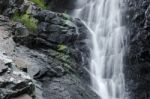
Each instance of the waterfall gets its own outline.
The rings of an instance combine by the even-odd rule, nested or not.
[[[92,89],[99,95],[101,99],[125,99],[125,87],[123,70],[123,66],[124,46],[124,34],[125,28],[122,24],[122,13],[121,13],[123,9],[121,8],[122,4],[122,0],[77,0],[77,4],[79,4],[84,3],[82,7],[74,10],[73,15],[74,16],[84,20],[87,25],[91,30],[92,37],[91,38],[92,45],[91,52],[91,61],[90,70],[92,85]]]

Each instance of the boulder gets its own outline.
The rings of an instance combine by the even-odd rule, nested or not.
[[[25,94],[31,95],[32,97],[34,90],[34,85],[31,78],[26,74],[16,69],[14,68],[16,68],[12,60],[6,56],[5,55],[1,55],[0,58],[1,65],[0,72],[1,70],[0,75],[0,98],[3,99],[8,99],[19,96]]]

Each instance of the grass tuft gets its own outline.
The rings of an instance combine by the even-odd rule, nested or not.
[[[47,7],[44,1],[45,0],[31,0],[34,4],[35,2],[35,4],[43,9],[47,9]]]
[[[12,20],[21,22],[23,25],[24,25],[30,30],[34,32],[37,28],[37,22],[39,22],[35,19],[31,17],[26,13],[27,14],[20,15],[17,13],[13,15]]]
[[[58,45],[58,51],[63,51],[68,48],[67,47],[67,46],[62,44]]]

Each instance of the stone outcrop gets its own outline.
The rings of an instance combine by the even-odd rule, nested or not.
[[[38,52],[40,54],[38,54],[34,52],[30,53],[29,55],[33,56],[31,60],[36,60],[35,62],[43,65],[36,66],[38,65],[33,65],[33,67],[36,72],[32,73],[32,75],[36,80],[40,82],[40,86],[45,89],[43,89],[43,99],[49,99],[49,97],[59,99],[84,99],[82,98],[91,99],[98,99],[87,85],[88,85],[90,81],[89,75],[86,70],[87,67],[88,69],[89,52],[88,48],[86,45],[85,41],[88,40],[87,35],[90,35],[90,33],[83,23],[78,19],[74,19],[69,16],[65,14],[56,13],[46,10],[44,10],[36,14],[34,17],[39,21],[37,32],[38,33],[30,33],[28,30],[27,35],[21,33],[19,34],[18,30],[22,29],[23,31],[27,31],[23,26],[16,24],[14,33],[14,37],[15,42],[30,48],[30,50],[33,50]],[[86,83],[84,86],[83,82]],[[29,51],[25,51],[23,52],[27,52]],[[27,69],[31,70],[30,68]]]
[[[9,67],[14,65],[11,63],[3,63],[2,59],[1,62],[2,64],[0,65],[6,68],[1,68],[0,83],[0,98],[3,99],[8,99],[19,96],[23,94],[28,94],[32,96],[34,92],[34,85],[30,77],[26,74],[18,70],[18,71],[11,68]]]
[[[22,14],[26,13],[27,10],[29,10],[29,14],[34,14],[38,11],[42,9],[41,8],[36,6],[37,5],[29,0],[1,0],[0,3],[0,7],[1,5],[0,9],[0,13],[6,16],[10,17],[14,14],[17,13]]]
[[[6,1],[2,0],[0,3],[0,13],[4,15],[10,17],[8,18],[2,16],[1,19],[4,18],[4,20],[0,22],[0,31],[2,35],[2,31],[6,33],[7,32],[7,36],[2,41],[10,40],[9,42],[11,46],[7,48],[0,46],[3,50],[7,56],[9,56],[12,60],[13,64],[15,64],[15,69],[13,68],[11,74],[10,72],[9,77],[13,77],[13,72],[16,68],[17,70],[15,73],[27,73],[31,79],[27,79],[23,77],[16,75],[22,82],[27,82],[23,86],[18,83],[14,83],[15,85],[6,86],[12,93],[12,95],[6,95],[2,94],[2,99],[21,99],[26,98],[32,99],[33,95],[35,97],[33,99],[99,99],[99,98],[88,85],[90,84],[90,78],[89,74],[86,70],[88,69],[89,61],[89,50],[85,42],[88,42],[90,34],[89,30],[87,28],[81,20],[73,18],[65,14],[57,13],[46,10],[42,10],[42,9],[33,5],[35,4],[30,2],[28,7],[25,9],[28,4],[27,0],[20,0],[22,1],[14,0],[10,0]],[[23,24],[19,22],[12,22],[8,19],[15,14],[13,13],[16,12],[21,16],[27,13],[25,12],[28,11],[28,15],[35,18],[38,22],[37,27],[35,31],[31,31]],[[1,65],[0,72],[6,71],[6,66]],[[11,88],[17,85],[21,85],[18,90]],[[31,87],[28,81],[32,81]],[[6,31],[3,30],[4,26],[9,28],[5,28]],[[31,8],[36,8],[33,10],[29,9]],[[27,91],[22,90],[28,88]],[[14,80],[13,78],[8,80]],[[10,51],[7,52],[8,48]],[[35,86],[35,88],[32,87]],[[29,94],[34,93],[35,94]]]
[[[35,88],[35,84],[34,86],[32,78],[29,75],[24,72],[23,72],[18,69],[17,70],[17,66],[14,61],[12,57],[15,47],[15,43],[13,41],[12,37],[11,37],[13,22],[10,21],[8,17],[0,16],[0,99],[9,99],[17,97],[23,94],[27,94],[31,96],[34,96]]]
[[[38,32],[36,33],[31,33],[20,24],[16,24],[15,28],[14,29],[14,38],[15,42],[19,43],[33,49],[37,49],[50,56],[53,57],[57,58],[59,61],[63,62],[67,65],[72,65],[71,66],[71,68],[74,68],[76,72],[77,72],[79,68],[78,67],[84,68],[83,67],[87,68],[88,63],[89,51],[87,46],[86,45],[85,41],[88,40],[87,35],[90,34],[88,30],[84,25],[79,19],[74,19],[69,16],[65,14],[60,14],[56,13],[46,10],[39,12],[35,17],[38,21],[39,19]],[[82,72],[85,70],[83,68],[81,71],[79,70],[79,72]],[[66,70],[67,68],[67,66],[66,65]],[[61,71],[64,72],[64,70]],[[22,30],[21,32],[19,31]]]

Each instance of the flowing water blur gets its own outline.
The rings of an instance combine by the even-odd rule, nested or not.
[[[123,65],[124,47],[124,34],[125,28],[122,24],[122,18],[121,13],[123,9],[121,8],[122,4],[121,0],[77,0],[77,5],[79,4],[83,4],[84,6],[74,11],[73,16],[77,17],[85,21],[88,26],[92,31],[91,33],[92,35],[91,41],[92,39],[91,58],[91,64],[90,69],[92,84],[92,88],[101,98],[102,99],[125,99],[125,89],[123,69]]]

